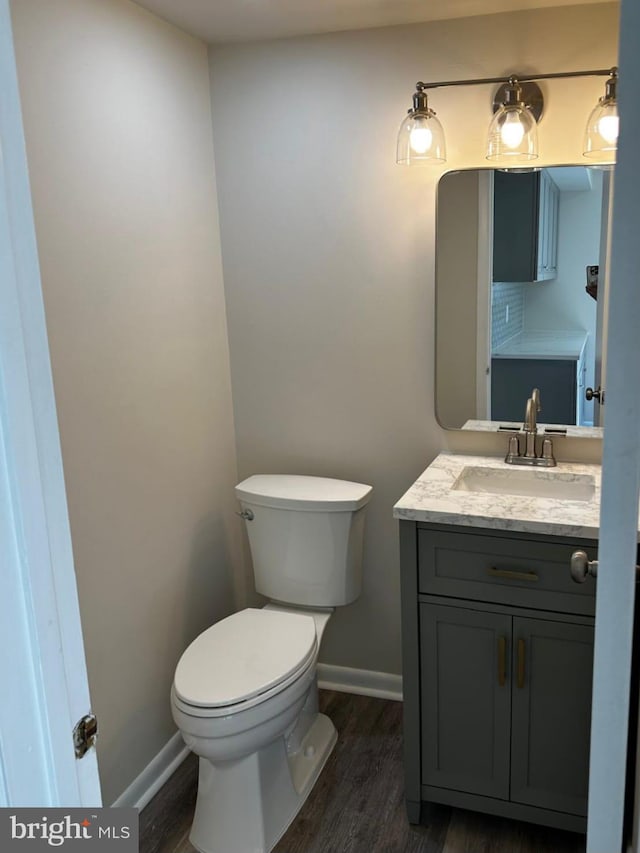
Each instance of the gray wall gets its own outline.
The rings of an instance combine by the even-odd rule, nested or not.
[[[169,711],[169,691],[176,662],[183,649],[204,627],[233,610],[238,530],[233,492],[236,475],[229,365],[212,154],[211,113],[206,46],[124,0],[13,0],[12,11],[46,311],[92,702],[100,722],[99,761],[105,804],[114,800],[176,731]]]
[[[401,671],[397,529],[391,505],[442,448],[505,452],[499,437],[445,433],[436,424],[433,406],[435,186],[444,169],[483,166],[491,90],[480,86],[437,91],[430,99],[448,134],[448,163],[442,168],[403,169],[394,163],[396,129],[408,108],[415,81],[491,76],[516,70],[549,72],[611,66],[617,56],[617,7],[610,4],[551,9],[211,49],[214,135],[229,332],[239,473],[289,471],[352,478],[375,486],[367,530],[364,593],[357,603],[336,613],[328,627],[321,655],[323,662],[390,672]],[[602,90],[602,80],[579,79],[543,83],[548,105],[540,129],[541,165],[581,160],[583,124]],[[558,457],[586,458],[595,450],[584,440],[557,442]]]

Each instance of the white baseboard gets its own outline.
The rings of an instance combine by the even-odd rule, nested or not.
[[[318,668],[318,683],[320,688],[398,701],[402,701],[402,679],[400,675],[319,663]]]
[[[180,732],[176,732],[167,743],[120,796],[113,802],[112,807],[134,807],[141,811],[186,758],[190,752],[181,737]]]
[[[141,811],[186,758],[190,752],[177,731],[167,743],[120,796],[113,802],[112,807],[134,807]],[[402,701],[402,677],[398,675],[318,663],[318,682],[320,688],[399,701]]]

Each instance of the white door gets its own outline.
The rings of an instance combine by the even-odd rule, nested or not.
[[[595,644],[587,853],[618,853],[622,848],[622,834],[629,705],[640,474],[640,239],[640,173],[637,162],[637,142],[640,132],[640,53],[637,48],[640,33],[640,4],[635,0],[622,0],[620,36],[620,109],[623,119],[617,159],[611,249],[609,308],[609,332],[607,346],[607,413],[604,443]]]
[[[74,571],[62,467],[20,111],[8,0],[0,0],[0,685],[0,806],[88,806],[101,804],[95,748],[78,761],[75,756],[72,737],[74,724],[91,710]]]

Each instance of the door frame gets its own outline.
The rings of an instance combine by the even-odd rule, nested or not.
[[[493,170],[485,169],[478,173],[478,231],[477,254],[476,351],[476,419],[491,420],[491,364],[493,249]]]
[[[11,653],[0,656],[0,681],[10,701],[0,702],[0,806],[98,806],[101,800],[95,747],[81,761],[75,758],[72,734],[75,723],[91,710],[67,506],[28,175],[8,0],[0,1],[0,243],[0,534],[2,570],[2,594],[0,598],[0,641]]]
[[[607,336],[607,421],[604,433],[600,525],[598,586],[596,609],[587,853],[615,853],[622,850],[630,699],[630,689],[640,477],[640,386],[636,380],[640,372],[640,294],[638,287],[640,252],[637,230],[640,219],[640,175],[635,148],[640,128],[640,56],[637,51],[637,40],[640,33],[640,4],[635,0],[621,0],[619,63],[620,69],[619,105],[623,120],[618,148],[612,223],[609,306],[609,324],[614,333]]]
[[[606,386],[606,356],[608,320],[609,274],[609,258],[611,246],[612,210],[614,186],[614,173],[608,170],[603,173],[601,219],[597,305],[596,317],[595,359],[594,388]],[[604,426],[604,411],[599,400],[594,398],[593,403],[593,426]],[[584,398],[581,404],[584,408]]]

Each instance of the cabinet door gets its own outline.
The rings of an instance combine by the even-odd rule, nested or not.
[[[511,705],[510,651],[511,616],[428,603],[422,603],[420,608],[421,692],[422,716],[422,784],[504,799],[509,799],[509,740]]]
[[[550,223],[548,214],[549,194],[549,180],[545,171],[539,173],[539,214],[536,280],[542,280],[545,278],[548,265],[550,245]]]
[[[493,280],[501,282],[531,282],[536,279],[539,212],[539,172],[519,174],[495,171],[494,179]]]
[[[539,173],[540,187],[539,226],[536,280],[541,281],[553,279],[557,276],[557,246],[558,224],[558,190],[556,184],[549,176],[544,170]]]
[[[540,389],[542,408],[539,421],[550,424],[576,424],[576,407],[577,381],[576,364],[575,360],[492,358],[491,390],[491,410],[492,420],[503,421],[523,421],[525,412],[526,402],[531,393],[531,389],[535,387]]]
[[[511,801],[583,816],[587,814],[587,802],[593,650],[593,627],[526,618],[513,617],[513,685],[511,763]]]
[[[548,201],[549,205],[550,231],[550,241],[547,276],[549,280],[556,278],[557,274],[558,241],[559,223],[559,192],[557,187],[553,180],[549,178],[549,197]]]

